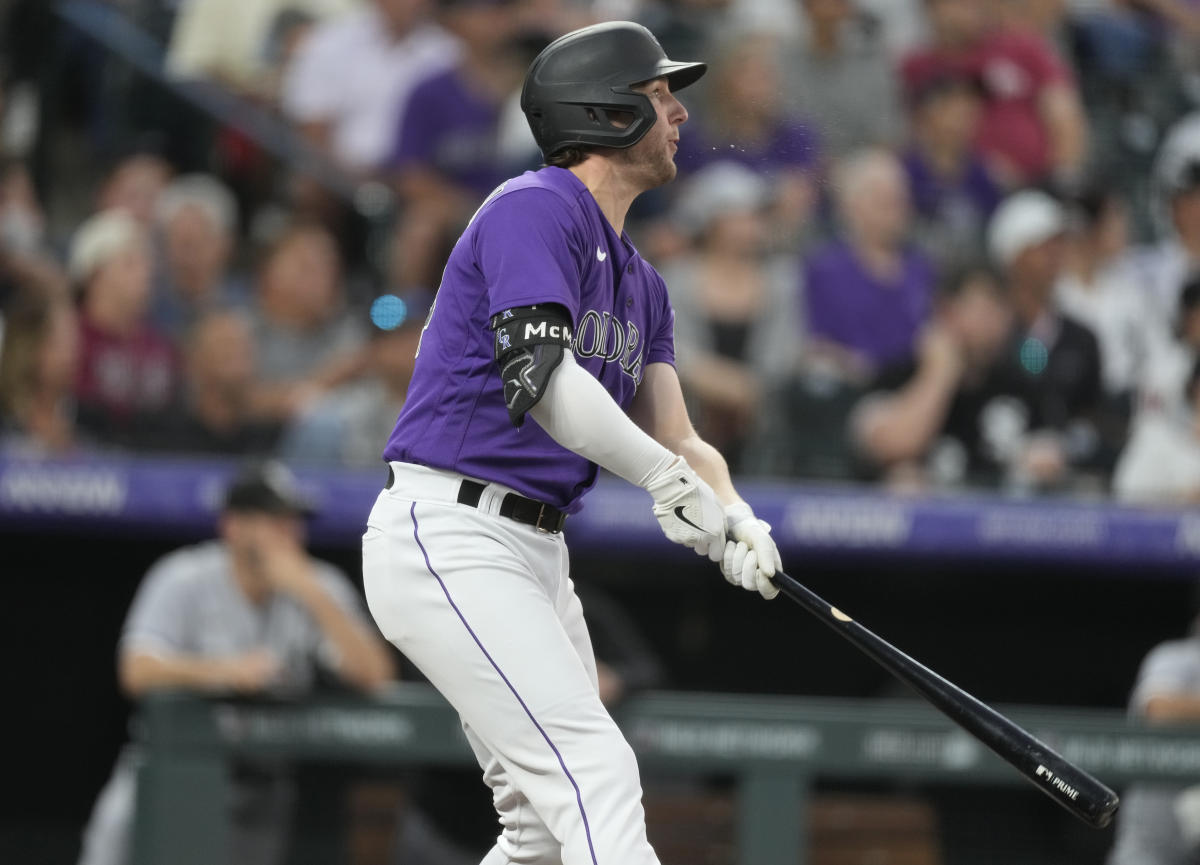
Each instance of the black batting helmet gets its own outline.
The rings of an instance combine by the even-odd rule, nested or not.
[[[578,29],[551,42],[535,59],[527,72],[520,103],[544,157],[570,146],[630,147],[642,138],[655,122],[656,112],[648,97],[631,89],[634,85],[665,76],[674,92],[695,82],[707,71],[704,63],[670,61],[651,31],[633,22],[609,22]],[[633,114],[633,122],[616,125],[608,112]]]

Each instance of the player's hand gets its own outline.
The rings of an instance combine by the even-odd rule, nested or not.
[[[265,519],[256,526],[253,538],[254,560],[257,570],[273,590],[299,597],[313,588],[312,562],[289,522]]]
[[[274,654],[263,648],[239,655],[228,657],[217,662],[215,680],[218,688],[239,693],[255,693],[265,690],[279,673],[280,665]]]
[[[770,525],[756,518],[748,504],[740,502],[725,509],[726,528],[728,537],[724,548],[721,568],[727,582],[751,591],[757,590],[764,598],[773,599],[780,591],[770,580],[782,567],[781,558],[776,545],[770,534]]]
[[[682,456],[678,456],[674,461],[655,473],[644,486],[654,499],[653,511],[667,539],[693,549],[698,555],[706,555],[714,562],[721,561],[725,544],[725,526],[721,505],[711,487],[694,472]]]

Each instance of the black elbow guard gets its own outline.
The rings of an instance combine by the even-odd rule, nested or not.
[[[543,305],[510,309],[492,317],[490,325],[494,332],[494,350],[504,387],[504,400],[512,423],[516,426],[522,425],[526,413],[539,401],[552,374],[572,345],[571,323],[567,312],[558,305]]]

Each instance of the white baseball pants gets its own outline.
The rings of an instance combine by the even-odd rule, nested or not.
[[[363,545],[364,586],[368,605],[382,633],[412,661],[457,710],[490,789],[503,829],[482,865],[659,865],[646,837],[640,780],[634,754],[598,697],[595,663],[579,600],[568,576],[568,553],[562,534],[547,534],[497,514],[507,488],[490,483],[476,508],[456,503],[461,475],[394,462],[395,483],[380,494],[369,517]]]

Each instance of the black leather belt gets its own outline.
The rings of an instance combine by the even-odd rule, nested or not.
[[[550,533],[558,533],[562,530],[567,514],[552,506],[514,493],[507,493],[502,500],[499,511],[500,515],[518,522],[535,527],[539,531]],[[458,503],[473,507],[477,507],[487,485],[476,481],[465,479],[460,484],[457,499]],[[390,489],[394,482],[394,470],[389,466],[389,476],[386,486]]]

